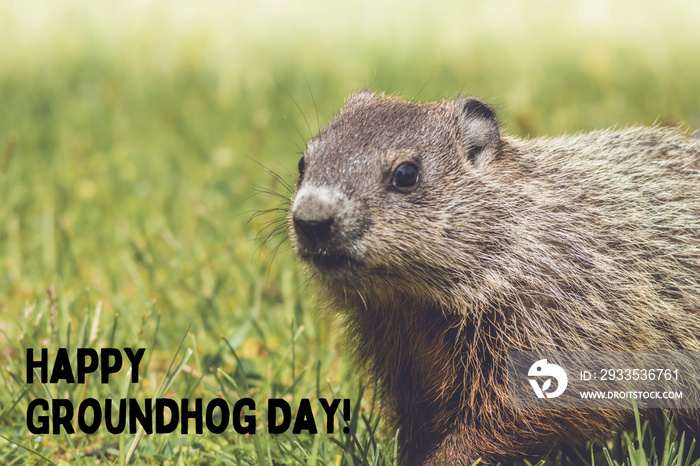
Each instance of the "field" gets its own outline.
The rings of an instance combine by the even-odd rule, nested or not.
[[[691,1],[541,1],[534,11],[530,2],[375,2],[209,1],[50,2],[5,0],[0,7],[0,464],[13,464],[138,464],[396,464],[396,434],[384,424],[372,395],[372,381],[357,377],[336,321],[326,313],[297,267],[284,233],[272,231],[284,218],[285,202],[304,143],[330,119],[352,91],[366,88],[428,101],[464,94],[480,96],[496,106],[505,134],[545,135],[637,124],[681,125],[690,130],[700,129],[700,3]],[[255,400],[257,423],[255,435],[240,435],[231,428],[219,433],[182,434],[109,433],[104,427],[93,434],[34,434],[27,428],[27,410],[32,399],[68,399],[76,407],[84,399],[133,398],[140,401],[158,398]],[[26,348],[48,348],[50,370],[59,348],[67,348],[72,367],[78,362],[76,348],[146,348],[135,384],[125,367],[103,383],[98,372],[87,375],[86,383],[26,383]],[[602,447],[609,448],[610,461],[643,464],[664,453],[653,451],[647,433],[643,449],[619,432],[608,444],[565,446],[549,455],[552,464],[610,464]],[[266,432],[267,399],[286,399],[295,413],[301,399],[309,399],[320,434]],[[351,399],[351,415],[335,412],[335,433],[326,435],[321,398]],[[681,436],[669,431],[665,447],[678,449]],[[690,441],[680,444],[686,458]]]

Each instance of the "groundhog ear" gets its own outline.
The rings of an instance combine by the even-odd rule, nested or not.
[[[370,101],[375,98],[375,95],[372,91],[364,90],[359,92],[351,94],[347,102],[346,106],[350,107],[359,104],[366,103]]]
[[[500,133],[497,119],[493,110],[488,104],[474,97],[466,97],[452,101],[458,110],[461,142],[468,161],[478,168],[482,168],[495,158],[500,148]]]

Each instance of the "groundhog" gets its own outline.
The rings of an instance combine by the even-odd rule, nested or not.
[[[700,142],[675,129],[638,127],[551,138],[523,139],[502,135],[492,107],[471,96],[435,103],[417,103],[363,91],[352,96],[337,116],[308,144],[299,163],[299,175],[287,218],[292,244],[325,302],[341,316],[360,364],[379,385],[379,393],[400,431],[403,464],[470,464],[479,458],[487,464],[545,451],[557,442],[605,435],[614,424],[628,422],[632,410],[517,410],[509,405],[505,357],[507,350],[700,350]],[[687,410],[684,415],[691,425],[700,418],[699,410]]]

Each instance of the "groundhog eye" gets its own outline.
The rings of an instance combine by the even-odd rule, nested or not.
[[[393,173],[392,182],[393,185],[398,188],[409,188],[413,186],[417,183],[419,174],[417,165],[412,162],[404,162],[399,165]]]
[[[303,155],[298,162],[298,167],[299,175],[302,176],[304,175],[305,167],[305,161]]]

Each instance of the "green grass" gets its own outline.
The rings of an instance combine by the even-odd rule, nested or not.
[[[282,212],[253,216],[255,212],[278,207],[283,201],[265,190],[288,195],[283,183],[261,167],[261,163],[290,183],[304,142],[337,111],[351,91],[366,87],[422,100],[442,99],[462,93],[479,95],[496,104],[506,134],[555,134],[618,125],[684,122],[689,129],[700,127],[700,36],[696,33],[700,12],[692,2],[614,4],[608,12],[555,1],[531,12],[518,2],[404,4],[400,2],[333,5],[318,1],[300,6],[279,2],[217,4],[72,2],[57,4],[11,1],[0,5],[0,388],[0,464],[94,463],[124,464],[133,444],[135,464],[396,464],[396,435],[382,423],[369,387],[363,388],[348,359],[341,332],[307,287],[282,236],[263,241]],[[258,434],[152,435],[32,435],[26,428],[26,409],[33,398],[118,398],[125,393],[142,401],[163,394],[172,398],[254,398],[259,427]],[[138,384],[129,384],[124,369],[104,385],[93,374],[85,385],[25,383],[25,348],[127,347],[147,347]],[[317,420],[324,419],[317,398],[351,398],[353,414],[348,436],[341,415],[336,416],[334,435],[268,435],[263,427],[265,400],[277,397],[293,402],[310,397]],[[609,464],[602,450],[567,446],[549,455],[553,464]],[[608,444],[611,462],[630,464],[632,442],[620,434]],[[664,449],[678,451],[681,438],[669,434]],[[647,459],[658,457],[648,440],[643,449]]]

